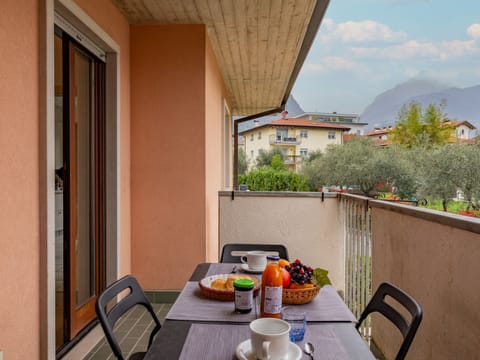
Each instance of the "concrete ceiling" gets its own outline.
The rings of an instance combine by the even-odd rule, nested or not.
[[[285,103],[323,17],[329,0],[144,0],[113,0],[114,4],[119,8],[132,24],[205,24],[231,100],[233,115],[250,115],[280,107]]]

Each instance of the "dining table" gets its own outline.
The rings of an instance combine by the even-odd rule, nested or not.
[[[250,338],[249,323],[259,317],[259,296],[255,297],[254,306],[251,312],[246,314],[235,313],[233,301],[219,301],[205,297],[199,286],[199,281],[208,276],[242,272],[240,264],[222,263],[202,263],[197,266],[168,313],[162,326],[143,360],[177,359],[184,360],[232,360],[237,359],[236,351],[238,346]],[[314,345],[314,359],[337,360],[376,360],[369,348],[354,326],[356,319],[332,285],[327,285],[322,287],[318,295],[309,304],[293,305],[307,314],[307,326],[304,339],[296,344],[303,350],[305,343],[309,342]],[[302,360],[311,359],[309,355],[302,353]],[[261,277],[261,274],[247,274],[253,276]]]

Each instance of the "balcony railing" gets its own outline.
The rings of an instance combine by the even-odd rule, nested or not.
[[[269,141],[270,145],[297,145],[301,144],[301,137],[297,136],[290,136],[284,137],[277,135],[273,135],[273,134],[269,136]]]
[[[303,157],[299,155],[284,155],[284,163],[288,165],[291,165],[300,163],[302,161]]]
[[[371,262],[372,258],[371,235],[371,213],[369,208],[367,199],[359,196],[341,196],[340,199],[344,216],[345,238],[345,302],[358,319],[371,297],[372,293],[372,271]],[[371,334],[371,323],[369,318],[362,324],[361,333],[368,338]]]

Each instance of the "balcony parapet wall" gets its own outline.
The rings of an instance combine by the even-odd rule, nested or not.
[[[294,192],[266,192],[238,191],[232,192],[224,191],[219,193],[219,250],[227,243],[279,243],[287,246],[291,260],[298,258],[309,265],[328,269],[330,278],[338,289],[344,290],[344,239],[341,211],[336,193],[324,193],[322,202],[322,193]]]

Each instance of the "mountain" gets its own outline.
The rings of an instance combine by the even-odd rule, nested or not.
[[[369,105],[360,116],[360,121],[370,124],[366,128],[382,127],[395,125],[399,111],[404,104],[408,104],[413,101],[420,103],[424,108],[431,103],[439,104],[443,99],[447,101],[444,110],[448,118],[458,120],[467,120],[475,126],[480,129],[480,85],[467,88],[454,88],[431,79],[411,79],[392,88],[377,96],[371,105]]]
[[[294,117],[303,114],[304,110],[300,106],[293,96],[294,95],[290,95],[285,105],[285,110],[288,111],[288,117]],[[261,125],[280,118],[282,114],[278,113],[276,114],[270,115],[262,117],[255,119]],[[254,125],[254,120],[250,120],[239,124],[239,132],[252,128]],[[242,117],[234,117],[233,120],[236,120]]]

